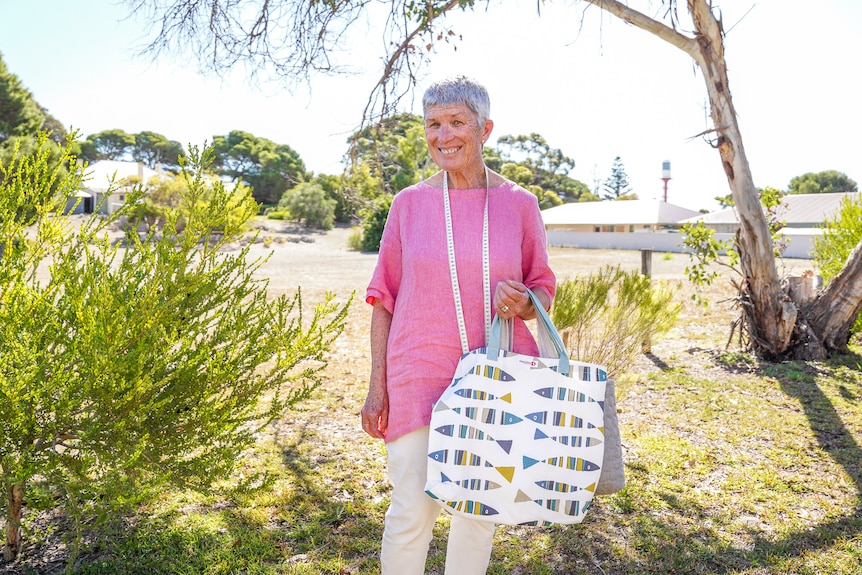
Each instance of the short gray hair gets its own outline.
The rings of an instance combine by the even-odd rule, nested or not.
[[[434,82],[426,90],[423,97],[423,114],[427,116],[428,110],[431,106],[441,106],[463,104],[476,114],[480,128],[484,125],[485,121],[489,119],[490,111],[490,99],[486,88],[473,79],[462,75],[459,75]]]

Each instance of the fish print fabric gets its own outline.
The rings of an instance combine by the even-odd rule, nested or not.
[[[578,523],[583,520],[590,506],[601,471],[604,452],[604,401],[607,376],[604,366],[571,361],[568,376],[557,372],[558,359],[532,357],[501,350],[495,361],[489,358],[484,347],[463,355],[452,382],[434,406],[431,421],[426,492],[450,513],[509,525],[544,525]]]

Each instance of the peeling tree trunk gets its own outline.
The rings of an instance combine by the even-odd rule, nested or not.
[[[803,309],[807,323],[818,337],[819,341],[826,350],[846,353],[851,328],[862,308],[862,239],[848,257],[847,262],[841,272],[831,280],[826,288],[811,305]]]
[[[18,484],[14,484],[9,486],[5,495],[7,511],[6,516],[6,541],[3,552],[4,560],[8,562],[14,561],[17,557],[20,551],[22,543],[20,526],[23,512],[23,492],[22,485]]]
[[[787,357],[810,359],[824,359],[829,351],[846,352],[850,328],[862,305],[862,242],[851,255],[844,269],[805,311],[810,317],[800,316],[799,307],[786,295],[777,271],[770,230],[757,193],[745,152],[729,88],[723,43],[723,30],[712,9],[710,0],[687,0],[687,6],[694,25],[695,35],[690,37],[615,0],[586,0],[592,4],[628,22],[661,38],[689,54],[695,61],[703,74],[708,92],[716,142],[740,220],[740,227],[736,236],[743,280],[740,293],[752,350],[761,358],[772,359]],[[671,2],[670,11],[676,11],[675,2]]]

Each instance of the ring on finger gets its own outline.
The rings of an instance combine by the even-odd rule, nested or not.
[[[509,310],[509,306],[508,306],[504,304],[500,307],[500,311],[504,313],[507,313]]]

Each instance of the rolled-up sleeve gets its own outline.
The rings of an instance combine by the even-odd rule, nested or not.
[[[393,203],[383,233],[377,263],[366,291],[366,301],[373,306],[378,300],[388,312],[394,313],[395,303],[400,288],[402,276],[402,250],[400,228],[400,219],[398,215],[398,204],[397,199]]]

